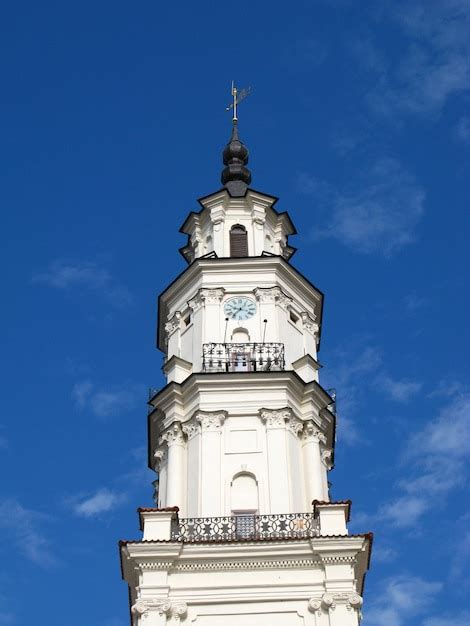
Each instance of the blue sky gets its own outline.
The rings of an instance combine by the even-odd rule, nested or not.
[[[333,497],[353,499],[353,531],[375,531],[374,554],[366,588],[365,626],[462,626],[470,624],[468,559],[470,555],[469,508],[470,398],[467,324],[468,318],[470,115],[470,0],[374,2],[323,1],[224,3],[31,2],[4,3],[1,12],[1,144],[3,400],[0,435],[3,482],[0,509],[1,584],[0,625],[39,624],[77,626],[125,626],[128,622],[126,585],[120,581],[117,539],[139,537],[135,507],[151,505],[151,474],[146,468],[146,389],[162,385],[161,356],[155,348],[156,296],[185,265],[177,250],[184,242],[178,228],[199,197],[218,189],[222,149],[229,136],[230,122],[225,111],[231,78],[254,90],[240,109],[240,132],[251,151],[253,187],[280,197],[279,209],[288,210],[300,234],[291,242],[300,249],[292,262],[326,294],[321,358],[324,387],[337,387],[339,419]]]

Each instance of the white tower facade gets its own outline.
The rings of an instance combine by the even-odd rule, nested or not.
[[[157,345],[165,355],[166,387],[149,395],[149,466],[157,472],[156,508],[139,509],[143,540],[120,542],[123,577],[129,583],[132,626],[155,626],[178,621],[205,626],[214,626],[222,622],[228,626],[294,625],[357,626],[360,620],[364,580],[370,557],[371,535],[348,535],[349,501],[330,502],[327,477],[334,460],[335,421],[334,400],[319,384],[317,355],[321,330],[323,294],[289,263],[294,250],[287,241],[296,231],[287,213],[279,213],[274,207],[277,198],[249,189],[248,152],[239,139],[235,122],[231,139],[224,152],[223,189],[200,200],[201,210],[188,216],[181,229],[189,239],[181,251],[189,265],[159,297]]]

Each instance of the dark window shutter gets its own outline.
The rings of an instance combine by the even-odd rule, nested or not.
[[[248,256],[248,248],[247,233],[244,227],[240,226],[233,226],[230,232],[230,257],[244,257]]]

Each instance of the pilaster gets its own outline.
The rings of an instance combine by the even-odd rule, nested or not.
[[[166,501],[167,505],[172,506],[179,506],[184,513],[185,507],[185,440],[180,422],[175,422],[169,429],[162,434],[159,441],[160,445],[167,444],[168,456],[167,469],[168,475]]]
[[[328,491],[325,492],[323,475],[326,471],[321,458],[320,442],[326,443],[326,437],[312,420],[305,423],[302,435],[302,446],[304,465],[304,471],[306,487],[307,501],[311,501],[315,499],[324,500],[328,500]]]
[[[220,516],[222,513],[222,480],[220,468],[222,467],[222,427],[227,415],[226,411],[214,412],[208,412],[198,411],[195,415],[195,420],[200,426],[201,439],[200,458],[201,473],[200,478],[201,495],[200,502],[201,511],[203,516]]]

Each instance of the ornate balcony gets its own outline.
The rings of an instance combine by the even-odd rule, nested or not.
[[[203,345],[203,370],[209,372],[245,372],[268,371],[277,371],[284,370],[285,366],[284,349],[284,344],[280,343],[207,343]]]
[[[171,534],[172,541],[196,542],[201,541],[236,541],[242,539],[298,539],[315,537],[319,535],[318,522],[313,513],[292,513],[286,514],[266,515],[242,514],[233,516],[221,517],[191,518],[176,519]]]

